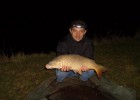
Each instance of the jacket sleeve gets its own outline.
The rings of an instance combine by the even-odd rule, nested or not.
[[[66,43],[60,42],[58,42],[57,49],[57,56],[60,55],[69,53],[68,52],[68,51]]]
[[[94,45],[92,41],[89,41],[87,45],[86,52],[85,50],[85,55],[89,58],[93,59],[94,61]]]

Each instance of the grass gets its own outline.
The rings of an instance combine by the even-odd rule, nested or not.
[[[53,53],[50,54],[36,54],[28,55],[18,54],[14,56],[12,56],[10,60],[7,58],[6,57],[0,60],[0,66],[1,64],[0,71],[0,91],[1,89],[0,96],[1,100],[21,100],[25,98],[25,95],[33,89],[38,85],[44,80],[49,77],[49,76],[54,75],[53,71],[49,71],[44,68],[46,63],[56,55]]]
[[[27,94],[35,88],[40,84],[46,79],[55,74],[53,70],[47,70],[44,68],[46,63],[48,63],[51,59],[55,57],[55,53],[53,51],[52,53],[46,54],[36,54],[26,55],[22,53],[17,53],[19,54],[13,55],[9,60],[9,58],[5,56],[1,56],[0,59],[0,91],[1,89],[0,96],[1,100],[23,100]],[[140,55],[139,50],[140,52],[140,45],[139,47],[140,42],[140,38],[136,38],[134,39],[123,39],[105,40],[101,41],[103,42],[97,43],[95,45],[95,58],[96,62],[101,64],[108,68],[109,72],[106,74],[107,78],[114,82],[115,82],[120,85],[132,88],[136,90],[137,94],[137,99],[140,99]]]
[[[137,38],[133,39],[116,39],[109,42],[110,41],[106,41],[96,44],[95,53],[95,58],[98,63],[100,63],[108,68],[109,70],[108,74],[106,75],[107,77],[108,78],[118,84],[124,86],[135,89],[137,93],[137,96],[138,100],[140,99],[140,64],[140,45],[139,47],[140,42],[140,38]]]

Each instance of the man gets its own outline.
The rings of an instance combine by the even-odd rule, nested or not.
[[[91,40],[85,35],[87,31],[87,26],[84,21],[78,20],[77,20],[72,22],[70,28],[69,27],[70,34],[69,34],[62,40],[58,42],[57,49],[57,57],[58,55],[67,54],[78,54],[82,56],[88,57],[89,58],[94,59],[94,55],[93,50],[94,52],[93,45],[93,41]],[[94,73],[96,73],[92,70],[90,70],[86,67],[88,66],[81,66],[81,69],[83,72],[81,76],[77,74],[72,71],[71,72],[67,66],[63,66],[60,70],[56,70],[56,77],[51,77],[51,78],[46,80],[34,91],[33,91],[27,95],[26,100],[47,100],[46,95],[48,95],[48,96],[54,93],[54,91],[60,90],[58,89],[61,88],[72,85],[76,84],[80,81],[79,80],[75,81],[65,80],[67,81],[63,82],[64,79],[70,77],[79,76],[82,81],[86,81],[81,83],[81,84],[84,83],[88,84],[89,81],[87,81],[90,77],[95,76]],[[74,83],[75,82],[77,83]],[[93,84],[92,85],[93,87]]]
[[[77,20],[72,22],[70,27],[69,30],[70,34],[68,35],[62,40],[58,43],[57,48],[57,57],[58,55],[67,54],[76,54],[87,57],[93,59],[94,59],[94,56],[93,41],[89,39],[86,35],[87,30],[87,26],[85,22],[81,20]],[[90,70],[86,67],[88,66],[81,66],[81,69],[83,72],[81,76],[77,74],[72,71],[69,70],[69,67],[65,66],[63,66],[60,70],[56,70],[56,74],[57,80],[58,82],[62,82],[64,78],[75,76],[79,76],[81,80],[86,81],[93,75],[94,75],[94,71],[92,70]]]

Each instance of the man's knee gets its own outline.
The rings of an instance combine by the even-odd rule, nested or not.
[[[90,70],[88,71],[89,77],[90,77],[95,74],[95,71],[94,70]]]
[[[84,81],[86,81],[95,74],[94,70],[88,70],[90,71],[83,72],[82,76],[80,76],[80,79]]]

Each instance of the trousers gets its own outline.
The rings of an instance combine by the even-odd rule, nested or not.
[[[65,78],[74,77],[81,77],[79,78],[83,81],[86,81],[92,76],[95,74],[94,70],[90,70],[83,72],[82,71],[82,75],[79,75],[79,74],[72,71],[67,71],[69,72],[62,71],[57,69],[56,72],[56,77],[58,82],[62,82]]]

